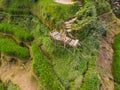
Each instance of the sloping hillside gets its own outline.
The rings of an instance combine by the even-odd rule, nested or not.
[[[0,3],[0,49],[0,90],[119,90],[119,73],[118,71],[119,65],[116,65],[116,62],[119,62],[119,56],[117,53],[120,51],[116,51],[114,56],[114,50],[118,49],[119,45],[117,46],[118,41],[119,37],[114,40],[114,37],[119,34],[120,24],[119,19],[115,16],[113,11],[109,2],[105,0],[96,0],[98,1],[90,0],[54,0],[1,0]],[[58,32],[63,34],[58,34],[59,38],[64,40],[55,40],[50,36],[50,32]],[[76,47],[70,47],[75,43],[71,42],[74,40],[78,40],[79,42]],[[67,35],[63,32],[67,31]],[[66,36],[70,38],[67,40]],[[115,42],[114,46],[111,45]],[[66,44],[68,42],[71,44]]]

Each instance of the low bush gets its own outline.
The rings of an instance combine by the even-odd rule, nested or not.
[[[27,48],[19,46],[20,45],[17,45],[15,41],[11,39],[7,38],[0,37],[0,51],[4,53],[9,55],[13,55],[21,59],[28,58],[29,56],[29,50]]]
[[[42,84],[44,89],[47,90],[64,90],[64,87],[63,87],[58,79],[55,74],[53,68],[52,70],[52,66],[45,56],[44,56],[42,52],[37,45],[33,44],[32,45],[32,49],[34,61],[33,59],[33,69],[35,73],[36,73],[38,77],[38,81]]]
[[[120,7],[118,10],[114,10],[115,15],[119,18],[120,18]]]
[[[97,12],[98,16],[111,11],[111,7],[109,3],[106,1],[98,1],[96,5]]]
[[[11,34],[15,35],[17,38],[23,41],[32,41],[33,40],[33,36],[28,32],[22,28],[16,25],[9,24],[3,23],[1,23],[0,26],[0,32]]]

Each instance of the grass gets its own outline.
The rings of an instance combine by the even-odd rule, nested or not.
[[[32,6],[32,1],[28,0],[21,1],[19,0],[10,0],[12,1],[6,0],[1,0],[0,4],[1,2],[2,6],[3,4],[5,8],[11,7],[12,8],[30,8],[31,4]]]
[[[37,74],[39,83],[41,83],[42,84],[44,89],[49,90],[64,90],[64,88],[61,84],[57,77],[56,76],[52,67],[52,66],[45,56],[44,56],[42,52],[37,45],[33,44],[32,46],[33,58],[34,58],[33,63],[33,69],[36,74]]]
[[[0,90],[4,90],[4,85],[1,81],[0,84]]]
[[[88,64],[86,72],[84,75],[83,84],[81,86],[80,90],[99,90],[100,82],[101,84],[99,75],[98,71],[97,60],[99,48],[100,43],[99,40],[100,36],[97,36],[97,33],[96,35],[94,30],[94,33],[90,33],[90,31],[86,38],[83,39],[83,41],[81,41],[81,47],[79,48],[81,51],[81,52],[86,60],[88,61]],[[80,33],[84,33],[87,31],[83,31]]]
[[[11,34],[15,35],[17,38],[23,41],[32,41],[33,40],[33,36],[28,32],[22,28],[16,25],[9,24],[5,23],[1,23],[0,26],[0,32]]]
[[[12,1],[6,0],[1,0],[0,3],[0,7],[4,9],[6,12],[17,15],[21,15],[22,14],[23,15],[30,14],[30,8],[32,8],[32,4],[35,2],[31,0],[32,1],[28,0],[21,1],[19,0],[10,0]]]
[[[54,59],[53,57],[54,60],[53,65],[54,65],[54,69],[56,72],[58,76],[61,80],[65,87],[71,89],[69,90],[74,90],[79,89],[81,84],[82,84],[83,74],[83,72],[84,74],[87,68],[87,60],[83,59],[80,58],[81,54],[78,50],[76,53],[76,55],[73,55],[65,49],[58,47],[56,47],[53,53],[54,57],[53,55]]]
[[[113,67],[113,75],[116,82],[120,82],[120,69],[119,71],[120,65],[120,41],[119,43],[120,39],[120,35],[118,35],[114,40],[113,49],[114,47],[114,54]]]
[[[20,90],[20,88],[16,85],[9,81],[7,84],[7,90]]]
[[[120,34],[118,34],[114,39],[113,47],[114,51],[113,61],[112,66],[112,73],[114,78],[115,84],[115,90],[120,90],[120,69],[119,71],[120,65],[120,41],[119,43],[120,39]]]
[[[29,56],[29,50],[27,49],[28,48],[22,47],[17,44],[16,43],[13,39],[0,37],[0,50],[1,52],[6,54],[15,56],[21,59],[28,58]]]
[[[115,84],[115,90],[120,90],[120,84]]]
[[[99,73],[98,75],[96,63],[97,58],[87,58],[93,56],[97,57],[97,52],[96,52],[99,48],[99,40],[96,33],[95,32],[98,32],[98,34],[100,29],[101,31],[101,28],[96,29],[96,31],[91,29],[92,28],[93,29],[93,27],[90,26],[90,28],[85,29],[85,31],[78,33],[80,36],[80,33],[84,33],[88,32],[89,33],[86,38],[82,41],[81,40],[82,47],[79,47],[75,55],[71,54],[70,52],[63,48],[61,48],[58,46],[54,46],[53,44],[54,42],[50,40],[50,37],[48,36],[49,32],[49,28],[48,28],[44,25],[35,19],[34,22],[36,22],[36,28],[32,31],[35,38],[35,43],[37,43],[39,45],[44,45],[44,47],[50,57],[52,57],[53,62],[52,63],[54,70],[56,74],[59,78],[60,80],[63,84],[66,89],[69,88],[71,90],[80,89],[87,90],[88,88],[92,88],[92,90],[97,90],[100,84]],[[73,49],[67,46],[66,48],[70,50],[72,53]],[[87,64],[88,65],[89,71],[88,70],[86,75],[85,72],[86,72],[87,68]],[[83,55],[88,57],[84,58],[83,58],[81,54],[83,54]],[[91,81],[94,81],[95,79],[95,83],[91,83]],[[82,80],[86,80],[85,81],[83,84]],[[83,76],[85,73],[85,78]],[[90,29],[92,31],[90,33]],[[103,27],[102,30],[104,30]],[[86,63],[90,62],[89,63],[89,64]],[[98,27],[97,25],[96,27]],[[84,34],[83,36],[85,36]],[[79,40],[79,37],[78,38]]]
[[[33,26],[33,30],[31,30],[31,34],[32,33],[34,37],[34,41],[38,46],[43,45],[44,45],[46,52],[50,54],[54,51],[54,44],[51,40],[49,35],[50,29],[40,21],[39,22],[38,18],[33,17],[33,23],[35,24],[31,24],[35,26]]]
[[[74,16],[79,9],[79,5],[77,3],[70,5],[66,5],[53,2],[53,0],[49,0],[43,1],[45,0],[41,0],[37,2],[32,9],[32,13],[40,18],[42,22],[43,22],[47,25],[52,29],[55,27],[55,28],[59,28],[59,24],[65,21]]]
[[[111,5],[106,1],[101,1],[99,0],[97,4],[96,3],[97,15],[99,16],[103,14],[111,11]]]
[[[104,27],[100,24],[96,26],[96,22],[94,23],[90,23],[93,22],[93,17],[95,21],[96,19],[97,15],[96,8],[92,3],[89,4],[80,10],[79,14],[83,16],[82,17],[77,24],[80,26],[86,22],[88,22],[88,18],[90,22],[87,27],[87,25],[86,24],[84,29],[81,33],[77,32],[76,37],[80,40],[79,36],[80,37],[85,39],[81,39],[80,44],[81,42],[81,46],[76,49],[78,49],[75,55],[70,53],[70,52],[63,48],[57,47],[59,46],[54,46],[53,43],[48,35],[51,28],[52,29],[58,28],[56,29],[59,30],[59,24],[65,21],[74,16],[79,9],[79,8],[78,4],[66,5],[56,3],[51,0],[39,0],[34,6],[34,8],[32,8],[32,13],[41,19],[43,23],[44,23],[50,27],[50,29],[44,25],[40,22],[38,21],[40,20],[33,19],[34,27],[32,31],[34,38],[35,36],[35,41],[36,45],[34,44],[32,45],[32,49],[34,57],[33,64],[33,69],[38,78],[37,79],[42,85],[44,89],[51,90],[64,90],[65,86],[65,89],[76,90],[98,90],[100,83],[99,75],[97,71],[96,60],[97,62],[97,51],[99,48],[99,38],[96,38],[98,34],[101,35],[101,31],[99,30],[104,30],[104,28],[97,28],[96,30],[96,27],[100,26]],[[16,28],[12,31],[11,27],[13,28],[11,25],[7,27],[4,27],[8,25],[3,24],[4,28],[3,28],[2,32],[9,33],[13,34],[20,39],[26,41],[30,38],[25,37],[23,33],[26,33],[24,32],[21,33],[21,31],[25,31],[27,30],[19,29],[17,25],[12,25],[17,28],[18,28],[18,32]],[[16,0],[15,3],[11,4],[11,8],[18,7],[22,8],[27,5],[27,0],[24,1],[26,2],[19,1],[21,0]],[[47,52],[52,58],[53,62],[51,64],[50,62],[42,52],[37,45],[40,45],[44,45],[45,49]],[[69,47],[66,47],[72,52],[73,49]],[[86,3],[90,0],[85,0]],[[96,34],[97,30],[99,32]],[[62,83],[64,85],[61,85],[61,81]],[[82,19],[83,20],[85,21],[83,23]],[[21,35],[19,37],[18,33],[19,34]],[[86,7],[91,6],[88,8]]]
[[[87,71],[85,76],[83,85],[80,90],[99,90],[100,83],[100,79],[97,69],[97,64],[96,66],[97,58],[95,57],[91,57],[93,58],[89,59],[88,71]]]
[[[51,41],[49,35],[48,37],[49,32],[49,28],[48,28],[38,20],[35,17],[33,21],[34,22],[36,26],[35,26],[36,28],[32,32],[35,38],[35,43],[38,45],[42,45],[40,44],[44,45],[45,50],[50,57],[52,57],[54,61],[51,63],[53,63],[53,67],[55,71],[55,72],[64,85],[66,89],[67,88],[70,87],[70,89],[75,89],[80,88],[80,84],[82,83],[83,76],[82,74],[86,71],[87,65],[87,60],[80,59],[79,56],[81,55],[80,52],[76,52],[78,53],[74,56],[69,52],[65,49],[58,47],[54,46],[53,41]],[[70,48],[71,51],[74,49]],[[62,64],[62,68],[61,66]]]
[[[23,9],[11,8],[7,8],[6,7],[5,12],[16,15],[26,15],[30,14],[30,10],[28,9]]]

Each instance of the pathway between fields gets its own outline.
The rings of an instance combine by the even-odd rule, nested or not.
[[[120,33],[119,27],[118,24],[114,23],[113,24],[112,26],[114,26],[110,29],[113,29],[109,31],[111,32],[108,32],[106,36],[101,38],[101,42],[100,51],[98,62],[97,61],[99,68],[99,73],[101,78],[102,84],[100,88],[100,90],[114,90],[114,83],[112,73],[112,66],[113,56],[113,52],[114,52],[112,47],[114,38],[118,33]]]

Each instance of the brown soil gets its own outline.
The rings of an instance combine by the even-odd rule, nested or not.
[[[119,22],[115,23],[117,22],[114,22],[110,25],[112,26],[110,32],[108,32],[106,36],[101,38],[101,42],[100,51],[98,62],[99,69],[99,73],[101,78],[102,84],[100,88],[100,90],[114,90],[114,85],[112,73],[112,67],[113,55],[113,51],[114,53],[112,46],[114,38],[119,32],[120,34],[120,28],[119,24],[120,26]]]
[[[30,71],[31,69],[31,64],[30,63],[32,62],[30,62],[25,65],[20,65],[12,63],[5,62],[1,65],[0,72],[0,77],[3,82],[6,82],[10,80],[15,84],[19,86],[21,90],[38,90],[38,85],[36,80],[31,78],[30,74],[31,75]]]

